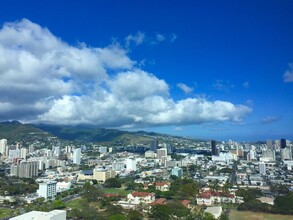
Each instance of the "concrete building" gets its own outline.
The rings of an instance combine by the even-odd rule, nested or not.
[[[280,141],[280,145],[281,149],[285,149],[287,146],[287,144],[286,139],[281,139]]]
[[[44,197],[46,200],[51,199],[55,199],[53,198],[57,195],[57,191],[56,188],[57,182],[55,181],[49,181],[47,182],[39,183],[39,189],[37,190],[37,194],[42,197]]]
[[[116,175],[115,171],[113,170],[109,170],[101,168],[95,168],[93,171],[93,179],[97,180],[99,182],[105,182],[106,180],[110,178],[114,178]]]
[[[11,165],[11,169],[10,174],[14,176],[17,176],[21,178],[31,178],[37,176],[38,176],[38,162],[36,161],[22,161],[18,164],[15,164]]]
[[[103,154],[107,153],[108,149],[109,148],[101,146],[100,148],[99,146],[99,151],[102,155]]]
[[[61,150],[60,152],[60,146],[56,146],[55,148],[54,146],[54,156],[55,156],[59,157],[60,155]]]
[[[74,150],[73,155],[73,163],[76,164],[80,164],[81,162],[81,150],[82,149],[78,148]]]
[[[158,141],[159,140],[155,139],[151,142],[150,150],[156,152],[158,147]]]
[[[142,203],[149,204],[155,201],[155,195],[154,193],[144,192],[133,192],[127,195],[127,200],[132,204],[138,204]]]
[[[126,161],[126,170],[131,171],[136,171],[137,170],[136,165],[136,160],[133,158],[128,158]]]
[[[20,158],[25,159],[26,159],[26,157],[28,153],[28,149],[26,148],[21,148],[20,151]]]
[[[0,142],[0,153],[4,156],[8,156],[8,150],[7,139],[1,139]]]
[[[28,151],[31,155],[34,151],[34,145],[29,145]]]
[[[289,148],[281,148],[280,152],[281,156],[281,160],[291,160],[292,158],[291,149]]]
[[[271,149],[265,149],[267,150],[263,150],[262,153],[262,160],[270,161],[274,161],[275,159],[275,150]]]
[[[146,151],[145,154],[145,158],[155,158],[156,156],[155,152],[150,150],[151,151]]]
[[[171,171],[171,175],[172,175],[176,176],[180,178],[183,176],[183,169],[178,167],[174,167]]]
[[[10,156],[8,156],[10,161],[13,161],[15,159],[20,158],[20,150],[18,149],[14,150],[9,150],[9,151],[8,155]]]
[[[66,211],[62,210],[54,210],[50,212],[33,211],[26,213],[9,219],[12,220],[66,220]]]
[[[157,159],[160,159],[161,161],[162,157],[167,157],[167,149],[165,148],[159,148],[161,149],[157,149]]]
[[[216,145],[216,141],[215,140],[211,140],[211,154],[215,156],[219,155],[218,154],[218,151]]]
[[[112,165],[112,169],[114,169],[116,171],[120,171],[125,169],[125,163],[121,162],[114,162]]]
[[[266,173],[266,166],[264,162],[260,162],[259,165],[259,174],[261,175],[265,175]]]

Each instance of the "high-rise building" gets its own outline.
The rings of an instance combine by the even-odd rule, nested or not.
[[[174,167],[171,171],[171,175],[172,175],[176,176],[180,178],[183,176],[183,169],[178,167]]]
[[[26,148],[21,148],[20,151],[20,158],[25,159],[26,159],[27,153],[28,153],[28,149]]]
[[[136,160],[133,158],[128,158],[126,161],[126,170],[131,171],[136,171],[137,170],[136,165]]]
[[[81,162],[81,150],[82,149],[78,148],[74,150],[73,155],[73,163],[76,164],[80,164]]]
[[[267,149],[262,151],[262,156],[263,160],[269,160],[274,161],[275,159],[275,150],[271,149]]]
[[[266,166],[264,162],[260,162],[259,165],[259,174],[264,175],[266,174]]]
[[[12,162],[14,159],[20,158],[20,150],[18,149],[16,150],[9,150],[9,158]]]
[[[282,149],[286,148],[287,144],[286,143],[286,139],[281,139],[280,141],[281,149]]]
[[[68,153],[70,153],[72,151],[72,147],[70,146],[66,146],[65,148],[65,152]]]
[[[54,146],[54,156],[59,157],[60,155],[60,146],[56,146],[55,148]]]
[[[167,152],[168,154],[172,154],[174,149],[173,150],[173,146],[170,144],[168,144],[167,147]]]
[[[266,143],[268,149],[273,149],[273,140],[267,140]]]
[[[7,139],[1,139],[0,142],[0,153],[4,156],[8,156],[8,152]]]
[[[212,155],[216,156],[217,154],[218,156],[218,152],[216,146],[216,141],[215,140],[211,140],[211,151]]]
[[[15,164],[11,165],[11,172],[10,170],[11,175],[17,176],[21,178],[31,178],[37,176],[38,176],[38,162],[36,161],[22,161],[18,164]]]
[[[290,148],[283,148],[283,150],[282,148],[280,152],[281,158],[281,160],[291,160],[292,159],[292,155],[291,150]]]
[[[29,145],[28,151],[31,155],[34,151],[34,145]]]
[[[162,157],[167,157],[167,148],[159,148],[161,149],[157,149],[157,159],[160,159],[161,161]]]
[[[37,194],[42,197],[44,197],[46,200],[51,199],[55,199],[53,198],[57,195],[56,186],[57,182],[55,181],[49,181],[47,182],[39,183],[39,189],[37,190]]]
[[[158,147],[158,141],[159,140],[155,139],[151,142],[151,145],[150,150],[156,152]]]

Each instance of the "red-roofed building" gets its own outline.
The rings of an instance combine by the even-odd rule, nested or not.
[[[224,192],[215,192],[207,191],[200,193],[197,197],[197,204],[200,205],[212,206],[213,204],[230,203],[241,203],[242,200],[239,198],[235,196],[235,194],[228,193]]]
[[[168,201],[164,198],[160,198],[151,203],[151,205],[165,205],[167,202]]]
[[[156,190],[165,191],[169,191],[170,183],[168,182],[155,182],[154,185],[156,189]]]
[[[155,201],[155,195],[154,193],[144,192],[133,192],[127,195],[127,197],[128,201],[134,204],[146,203],[149,204]]]
[[[118,194],[117,194],[104,194],[101,196],[108,198],[118,198],[122,196]]]
[[[181,204],[188,208],[190,208],[190,200],[181,200],[181,202],[180,200]]]

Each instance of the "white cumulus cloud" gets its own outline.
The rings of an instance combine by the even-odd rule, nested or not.
[[[188,93],[192,93],[194,89],[195,88],[190,87],[183,83],[178,83],[177,86],[179,88],[185,93],[188,94]]]
[[[76,46],[70,45],[54,35],[47,29],[26,19],[17,22],[7,23],[0,30],[0,120],[9,120],[14,119],[26,122],[60,124],[90,124],[107,127],[136,127],[170,125],[182,126],[188,124],[222,121],[240,121],[253,110],[245,105],[238,105],[225,101],[210,101],[205,98],[192,98],[180,100],[174,100],[170,93],[168,84],[164,79],[160,79],[154,75],[139,68],[136,62],[128,57],[127,51],[117,44],[113,44],[103,48],[95,48],[82,43]],[[144,39],[143,34],[139,32],[136,36],[130,36],[128,40],[140,44]],[[194,89],[182,83],[177,86],[187,93]]]
[[[283,76],[284,82],[293,82],[293,63],[292,63],[290,64],[289,65],[289,69],[286,71],[285,72]]]

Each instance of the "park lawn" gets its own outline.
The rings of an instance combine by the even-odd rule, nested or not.
[[[229,220],[293,220],[293,215],[288,215],[272,214],[256,212],[244,211],[231,210],[229,216]]]
[[[14,210],[6,208],[0,208],[0,219],[6,218],[12,216],[14,211]]]
[[[122,196],[125,196],[131,192],[133,192],[129,190],[125,190],[120,188],[104,188],[100,190],[102,191],[102,192],[106,194],[118,194]]]
[[[75,199],[70,201],[66,203],[66,207],[68,208],[72,208],[70,209],[78,208],[76,209],[80,208],[81,203],[86,200],[82,199],[83,198],[77,198]]]

